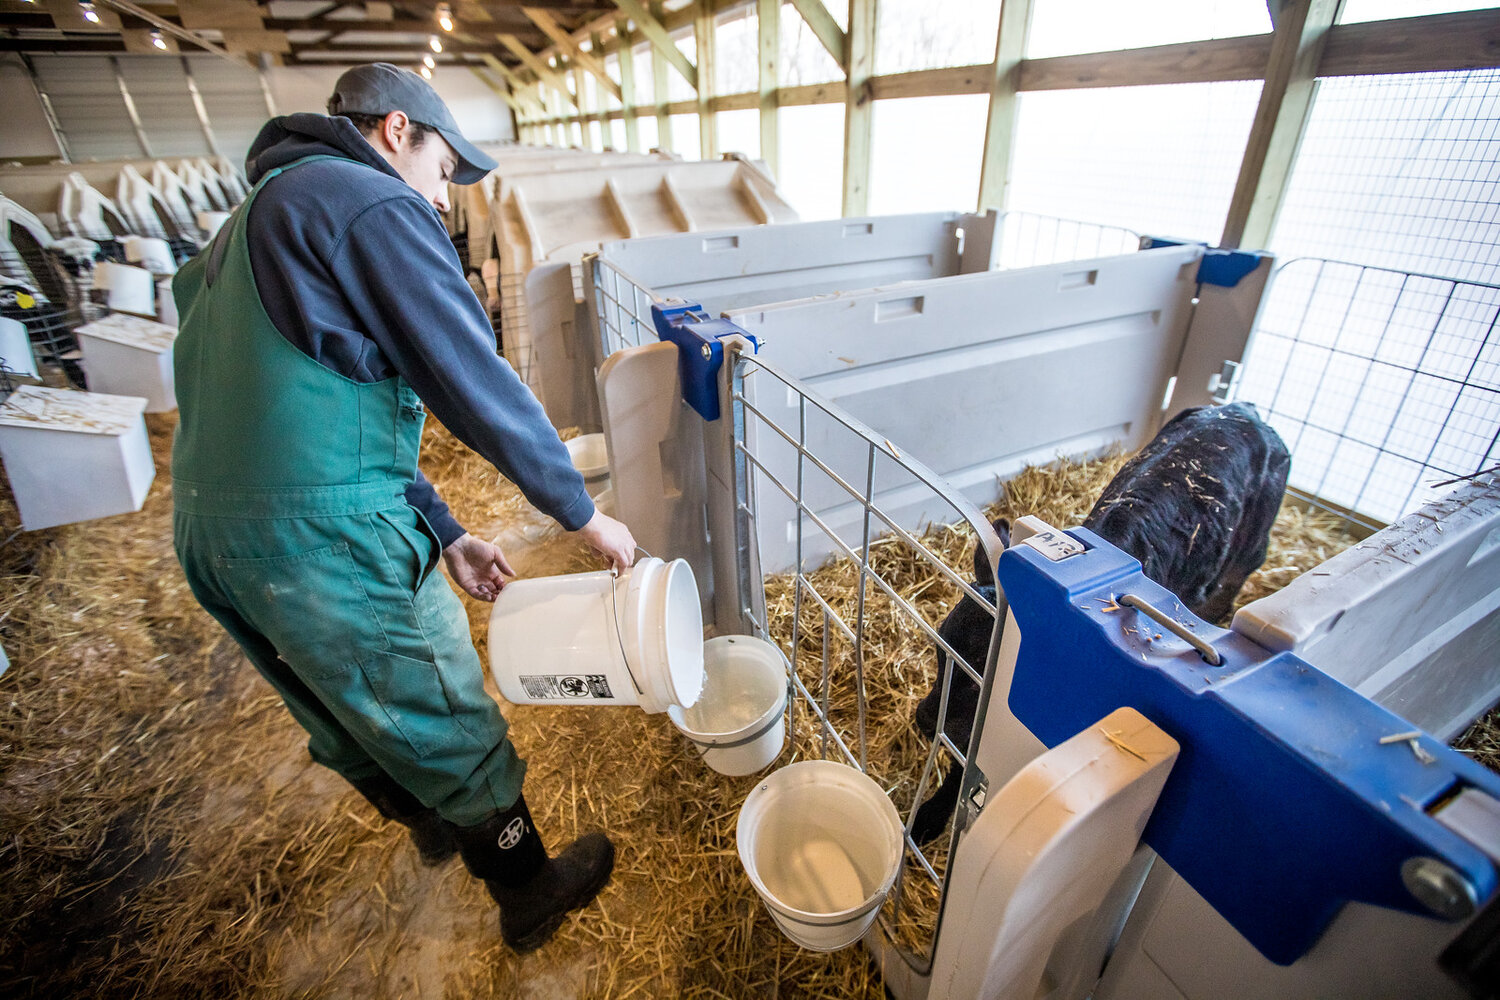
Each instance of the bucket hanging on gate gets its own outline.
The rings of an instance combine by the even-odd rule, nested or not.
[[[814,951],[833,951],[857,942],[874,921],[897,875],[904,837],[903,826],[892,802],[874,781],[855,768],[834,761],[812,760],[781,767],[757,784],[741,807],[736,828],[737,851],[748,876],[779,928],[795,943]]]
[[[505,699],[518,704],[640,705],[647,713],[664,712],[669,705],[692,706],[705,685],[701,609],[694,573],[686,561],[648,557],[618,575],[608,571],[511,581],[502,589],[491,612],[488,642],[492,675]]]

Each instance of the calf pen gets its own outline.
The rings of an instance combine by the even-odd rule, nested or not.
[[[953,397],[973,400],[974,394],[950,390],[952,373],[974,371],[965,361],[924,361],[929,355],[961,357],[971,343],[1000,364],[977,377],[990,389],[975,425],[1012,434],[1028,420],[1069,445],[1088,440],[1057,400],[1066,399],[1096,418],[1109,407],[1110,385],[1084,382],[1097,391],[1070,394],[1043,365],[1015,368],[1015,358],[1048,357],[1037,341],[1078,341],[1080,330],[1110,329],[1114,338],[1135,348],[1130,370],[1148,374],[1124,393],[1126,418],[1098,422],[1141,441],[1169,410],[1230,393],[1241,358],[1229,348],[1242,347],[1259,301],[1259,287],[1209,274],[1196,248],[1157,247],[1149,242],[1132,267],[1159,267],[1164,280],[1143,297],[1161,304],[1145,309],[1133,299],[1114,311],[1059,319],[1055,292],[1097,285],[1125,294],[1108,280],[1119,261],[1103,260],[1012,275],[937,280],[782,305],[723,310],[728,322],[706,320],[691,306],[656,302],[652,324],[685,355],[679,374],[677,351],[663,344],[626,350],[610,359],[599,373],[605,428],[616,456],[617,503],[630,520],[630,468],[671,484],[659,492],[643,487],[656,508],[669,511],[665,551],[687,556],[699,522],[690,512],[701,508],[710,538],[715,621],[724,630],[766,634],[770,630],[760,583],[762,569],[791,572],[790,634],[779,634],[794,664],[790,682],[813,719],[818,751],[878,773],[885,761],[871,758],[865,727],[868,715],[866,634],[873,609],[935,642],[934,624],[898,595],[877,569],[876,548],[893,545],[911,549],[917,561],[940,566],[942,561],[915,539],[916,525],[942,519],[966,523],[983,539],[989,529],[952,487],[905,455],[896,441],[911,442],[922,457],[933,452],[959,472],[981,471],[968,485],[1005,473],[1006,452],[978,463],[954,464],[943,448],[954,439],[938,432],[959,425]],[[1500,678],[1489,664],[1496,646],[1496,561],[1485,535],[1494,528],[1495,487],[1480,483],[1448,506],[1428,509],[1370,545],[1384,553],[1408,548],[1423,519],[1471,523],[1442,555],[1426,548],[1425,566],[1460,565],[1469,574],[1458,587],[1396,575],[1388,567],[1351,574],[1347,591],[1322,587],[1288,600],[1322,608],[1322,619],[1291,630],[1248,614],[1242,627],[1278,649],[1311,648],[1310,640],[1334,628],[1339,614],[1362,606],[1399,614],[1425,600],[1445,608],[1437,623],[1421,622],[1409,654],[1376,656],[1356,672],[1324,643],[1321,665],[1447,737],[1500,695]],[[1259,939],[1253,949],[1230,924],[1192,913],[1227,957],[1226,968],[1250,970],[1256,981],[1340,989],[1354,973],[1352,963],[1329,959],[1327,948],[1283,979],[1260,970],[1268,953],[1284,964],[1297,956]],[[881,921],[882,935],[870,942],[898,996],[925,995],[934,959],[931,933],[913,932],[908,892],[898,891]],[[987,788],[983,772],[1003,781],[1044,748],[1002,707],[991,744],[1008,745],[995,769],[966,770],[963,801],[969,806],[954,835],[974,816]],[[691,403],[655,419],[647,446],[637,452],[628,432],[611,433],[612,407],[624,414],[652,392],[639,389],[612,400],[611,380],[627,376]],[[609,290],[598,298],[602,328],[620,338],[641,327],[638,304],[655,298],[630,281],[622,295],[619,278],[597,260],[593,273]],[[990,319],[994,311],[958,308],[952,303],[1002,280],[1015,282],[1006,303],[1018,312],[1045,313],[1051,325],[1029,330]],[[858,596],[851,614],[841,614],[811,581],[808,569],[830,553],[852,564]],[[914,774],[884,784],[911,818],[940,751],[961,762],[970,749],[938,743]],[[1163,911],[1212,910],[1177,880],[1166,862],[1159,862],[1147,887]],[[940,858],[924,854],[910,839],[899,884],[909,889],[918,871],[938,898],[937,913],[946,887]],[[1097,930],[1067,944],[1062,975],[1077,976],[1104,953],[1108,935]],[[884,425],[868,427],[779,366],[782,360],[864,403],[863,419]],[[939,341],[912,336],[911,350],[881,337],[882,306],[890,317],[935,324],[917,331]],[[871,385],[912,388],[907,369],[926,379],[913,415],[911,394],[904,397],[908,412],[895,412],[897,396],[864,398]],[[733,385],[710,400],[699,383],[705,370],[694,359],[700,349],[710,372],[722,352]],[[1104,908],[1122,916],[1150,866],[1149,856],[1121,876],[1123,897]],[[1268,261],[1220,256],[1208,263],[1244,275],[1270,270]],[[725,341],[748,331],[766,342],[766,358],[750,359]],[[1124,996],[1139,988],[1145,962],[1116,962]],[[878,375],[847,378],[827,359],[834,354],[844,366],[872,360]],[[1129,342],[1131,317],[1150,315],[1146,329],[1167,331]],[[1453,787],[1483,788],[1476,795],[1494,795],[1487,779],[1468,772]],[[1372,960],[1364,968],[1383,970],[1370,983],[1413,985]],[[976,315],[987,328],[942,336]],[[829,682],[829,671],[841,664],[854,676],[843,684]],[[971,436],[960,439],[970,456],[990,445]],[[1006,339],[1032,341],[1019,351],[998,347]],[[954,587],[963,585],[951,568],[940,571]],[[776,326],[777,313],[805,319]],[[1193,988],[1186,995],[1212,995],[1211,987]],[[717,431],[712,425],[719,412],[727,416]],[[869,398],[889,398],[885,405],[870,405]],[[891,533],[877,545],[870,534]],[[1088,373],[1076,363],[1067,374]],[[757,392],[743,388],[749,374]],[[982,542],[993,556],[993,536]],[[829,692],[843,688],[842,703]],[[1492,875],[1485,861],[1476,871]],[[1451,326],[1436,319],[1433,330]]]

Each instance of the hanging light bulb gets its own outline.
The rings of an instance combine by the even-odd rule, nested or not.
[[[95,8],[94,3],[89,0],[80,0],[80,6],[84,19],[96,25],[102,22]]]
[[[155,29],[151,31],[150,36],[152,45],[159,50],[166,51],[168,46],[159,29]]]
[[[437,17],[439,25],[445,31],[450,32],[454,29],[454,24],[451,7],[446,3],[440,3],[437,8]]]
[[[423,60],[424,67],[429,70],[435,68],[435,60],[431,54],[424,54],[422,62]]]
[[[443,46],[440,38],[436,35],[432,35],[429,40],[429,45],[434,53],[441,53],[443,50]]]
[[[419,68],[419,71],[423,78],[431,80],[433,75],[432,71],[428,66],[424,65]]]

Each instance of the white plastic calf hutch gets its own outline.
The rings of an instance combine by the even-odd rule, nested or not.
[[[491,223],[500,251],[501,337],[504,354],[547,406],[546,388],[537,369],[545,363],[533,351],[531,303],[544,303],[546,309],[562,312],[539,317],[545,327],[569,323],[586,311],[582,305],[582,278],[577,268],[583,255],[605,242],[630,237],[721,229],[729,226],[794,221],[797,215],[778,193],[769,175],[747,161],[731,159],[714,162],[646,162],[603,169],[524,175],[508,181],[509,189],[492,207]],[[570,379],[583,369],[578,365],[567,365]]]
[[[971,746],[935,741],[916,784],[908,830],[941,754],[965,769],[948,862],[907,838],[896,892],[865,940],[896,997],[1084,997],[1461,996],[1462,988],[1437,969],[1439,951],[1462,973],[1483,961],[1459,932],[1495,899],[1500,838],[1500,780],[1414,727],[1447,734],[1499,694],[1500,486],[1488,479],[1370,539],[1329,569],[1306,574],[1276,600],[1243,610],[1230,631],[1178,614],[1184,633],[1206,638],[1222,664],[1210,668],[1186,640],[1142,646],[1114,597],[1127,592],[1170,603],[1131,559],[1088,532],[1020,527],[1006,555],[972,501],[1027,461],[1147,439],[1170,412],[1220,396],[1244,348],[1271,262],[1263,257],[1165,245],[1123,257],[932,280],[737,312],[732,323],[658,305],[652,322],[666,340],[617,352],[601,372],[601,400],[614,454],[617,499],[628,521],[632,491],[662,512],[660,552],[710,563],[717,629],[765,636],[764,570],[794,570],[795,602],[823,624],[808,635],[823,655],[803,653],[803,613],[793,614],[791,725],[810,725],[823,754],[866,769],[866,658],[864,597],[852,617],[840,616],[805,574],[829,553],[854,560],[862,592],[921,635],[939,637],[869,561],[873,540],[909,548],[997,616],[983,678],[980,705]],[[999,600],[987,601],[915,540],[914,529],[925,523],[966,521],[998,568]],[[907,880],[930,880],[943,895],[938,919],[916,951],[894,944]],[[1368,621],[1413,623],[1399,637],[1340,658],[1335,652]],[[842,672],[859,692],[854,713],[832,710],[828,679]],[[764,341],[756,358],[747,330]]]
[[[167,412],[176,408],[173,362],[173,348],[177,332],[176,327],[129,315],[113,313],[75,330],[82,351],[84,368],[91,391],[145,397],[147,412]]]
[[[29,386],[21,386],[0,407],[0,453],[26,531],[139,510],[156,473],[143,416],[147,401],[142,398]]]
[[[925,553],[884,503],[913,504],[912,492],[927,492],[925,507],[968,522],[997,566],[1000,598],[972,745],[933,745],[913,802],[921,802],[940,751],[966,766],[948,864],[907,839],[902,879],[935,880],[945,897],[927,949],[915,954],[893,943],[901,891],[865,939],[896,997],[1012,997],[1183,998],[1319,996],[1440,997],[1465,995],[1437,966],[1440,951],[1461,970],[1479,955],[1460,936],[1479,910],[1495,900],[1500,839],[1500,780],[1418,728],[1451,733],[1475,704],[1495,698],[1500,558],[1500,481],[1481,481],[1371,538],[1341,558],[1360,568],[1313,570],[1272,600],[1243,609],[1230,631],[1177,612],[1184,635],[1208,640],[1221,662],[1210,667],[1187,641],[1141,642],[1137,620],[1114,599],[1128,592],[1170,609],[1172,597],[1142,576],[1135,561],[1084,529],[1029,537],[1021,524],[1004,556],[979,512],[930,469],[889,451],[883,437],[737,344],[727,344],[720,434],[731,436],[733,524],[709,521],[716,539],[734,551],[741,631],[763,634],[765,615],[755,523],[768,493],[790,498],[813,480],[833,478],[816,447],[867,454],[867,474],[837,484],[866,514],[853,531],[832,531],[810,503],[795,502],[796,522],[857,563],[864,588],[911,627],[938,637],[869,560],[876,535]],[[793,632],[794,723],[813,727],[827,756],[867,767],[863,715],[882,710],[865,697],[865,607],[843,619],[802,574],[796,599],[823,619],[820,661]],[[1349,658],[1335,654],[1343,618],[1357,637],[1371,618],[1412,623],[1408,638]],[[827,678],[850,673],[860,694],[857,716],[832,711]],[[775,425],[754,400],[794,396],[793,421]],[[785,482],[763,460],[767,440],[796,452]],[[882,468],[899,474],[894,490],[872,488]],[[831,431],[815,447],[802,429],[827,422]],[[1473,674],[1453,667],[1476,660],[1486,668]],[[1270,649],[1250,637],[1278,636]]]

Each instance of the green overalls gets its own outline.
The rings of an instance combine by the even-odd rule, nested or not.
[[[327,369],[288,342],[271,323],[256,291],[245,234],[248,215],[260,188],[277,174],[322,157],[310,157],[266,174],[212,245],[181,269],[172,285],[181,320],[174,361],[180,420],[173,455],[175,549],[196,598],[229,632],[309,734],[312,759],[355,781],[386,773],[451,822],[468,827],[511,805],[521,792],[524,767],[506,736],[507,725],[487,693],[462,603],[436,568],[441,546],[424,517],[405,502],[404,490],[414,479],[425,410],[417,394],[399,377],[362,384]]]

